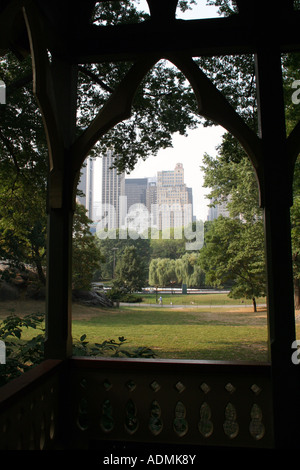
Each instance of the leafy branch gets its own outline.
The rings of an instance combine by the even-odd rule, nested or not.
[[[94,343],[94,345],[89,346],[89,342],[85,340],[87,337],[85,334],[80,337],[79,341],[75,342],[73,346],[73,355],[86,356],[90,356],[94,357],[101,356],[121,357],[140,358],[152,358],[157,355],[149,348],[145,347],[139,347],[132,351],[122,348],[127,341],[127,339],[123,337],[118,337],[118,341],[113,339],[107,340],[101,343]]]
[[[22,317],[15,315],[12,310],[12,313],[0,323],[0,340],[4,341],[6,349],[6,364],[0,364],[0,387],[43,361],[44,357],[44,342],[45,338],[44,319],[44,314],[29,314]],[[156,355],[152,350],[146,347],[141,347],[131,350],[123,347],[127,341],[123,336],[119,337],[117,341],[114,339],[106,340],[101,343],[90,344],[86,339],[88,337],[84,334],[79,339],[74,341],[73,346],[73,356],[80,356],[96,357],[103,356],[118,357],[141,358],[154,358]],[[24,331],[31,328],[40,332],[29,340],[24,340],[22,336]]]

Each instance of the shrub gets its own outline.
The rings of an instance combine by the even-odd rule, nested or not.
[[[125,288],[120,288],[114,287],[106,293],[107,297],[111,300],[116,302],[117,301],[123,302],[134,303],[142,302],[143,298],[142,297],[128,292],[129,291]]]
[[[42,362],[44,358],[44,330],[43,326],[44,318],[44,314],[31,314],[20,317],[12,313],[0,323],[0,340],[5,341],[6,351],[6,364],[0,364],[0,387],[10,380],[20,375],[36,365]],[[82,335],[79,340],[75,340],[73,344],[73,355],[98,357],[97,356],[144,358],[155,357],[155,353],[150,349],[146,347],[139,347],[131,351],[123,348],[127,340],[123,337],[119,337],[117,341],[113,339],[107,340],[102,343],[98,343],[90,344],[86,339],[86,335]],[[25,328],[31,328],[40,332],[40,333],[29,340],[22,340],[22,333]]]
[[[6,364],[1,364],[0,373],[0,385],[4,384],[10,380],[25,372],[35,365],[41,362],[44,356],[44,329],[42,326],[44,319],[44,314],[31,314],[20,317],[12,313],[0,323],[0,339],[5,342],[6,350]],[[28,341],[22,341],[22,333],[25,328],[30,328],[41,331],[40,333]]]

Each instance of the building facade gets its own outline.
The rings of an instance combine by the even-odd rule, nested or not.
[[[125,195],[127,198],[127,213],[133,205],[138,204],[142,204],[146,206],[146,196],[148,180],[147,178],[129,178],[125,180]]]
[[[193,221],[192,206],[191,202],[192,194],[191,190],[186,185],[184,182],[184,169],[182,163],[177,163],[174,170],[160,171],[157,174],[157,207],[158,211],[157,218],[159,231],[161,230],[178,227],[183,227],[188,225]]]
[[[155,177],[151,177],[153,178],[148,178],[148,181],[146,193],[146,206],[148,211],[151,216],[151,226],[156,227],[157,227],[157,178]]]
[[[77,187],[81,194],[77,196],[77,202],[81,204],[86,208],[87,212],[87,216],[92,220],[94,216],[93,211],[94,200],[93,196],[94,192],[94,162],[92,158],[88,157],[81,171],[81,176]]]
[[[113,229],[121,227],[124,221],[126,211],[126,207],[124,207],[125,197],[125,173],[120,174],[117,169],[112,166],[116,157],[112,151],[108,151],[107,154],[102,157],[102,202],[101,207],[102,211],[101,220],[102,228]]]

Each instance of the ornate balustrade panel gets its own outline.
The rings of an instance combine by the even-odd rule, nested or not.
[[[268,365],[218,363],[214,362],[182,362],[167,361],[72,358],[69,365],[70,433],[72,444],[75,448],[88,448],[92,442],[107,440],[113,441],[202,445],[257,447],[268,448],[272,447],[272,406],[270,382],[270,369]]]
[[[34,450],[53,449],[57,447],[59,433],[60,413],[59,403],[62,396],[61,391],[62,365],[60,361],[46,361],[15,380],[0,388],[0,450]]]

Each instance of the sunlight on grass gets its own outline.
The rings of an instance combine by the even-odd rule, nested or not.
[[[245,306],[238,301],[234,302],[223,294],[212,294],[208,296],[199,294],[198,301],[201,305],[195,306],[185,305],[183,300],[194,298],[190,296],[178,296],[178,303],[171,306],[143,305],[133,304],[119,308],[105,309],[98,307],[88,307],[79,303],[73,303],[72,330],[72,336],[75,341],[85,334],[90,345],[123,336],[128,340],[124,346],[131,350],[140,347],[147,347],[153,350],[159,359],[220,360],[267,361],[267,325],[266,310],[265,306],[259,306],[257,312],[253,312],[253,308]],[[0,317],[3,318],[14,311],[24,313],[43,312],[44,302],[21,302],[16,303],[0,303]],[[29,339],[39,332],[23,330],[22,340]],[[300,338],[300,326],[297,321],[297,338]],[[209,298],[211,303],[206,304]]]
[[[158,358],[189,359],[239,360],[260,361],[267,361],[267,329],[265,311],[260,311],[255,314],[251,311],[235,311],[225,312],[218,309],[208,312],[204,309],[193,310],[172,308],[155,309],[148,307],[125,307],[111,311],[103,311],[97,313],[97,309],[87,310],[88,316],[84,320],[84,314],[74,314],[73,325],[73,337],[78,338],[84,332],[91,343],[124,336],[128,341],[128,348],[135,348],[143,345],[150,348],[156,353]]]
[[[225,305],[251,305],[252,301],[249,299],[236,299],[230,298],[227,294],[221,293],[213,294],[209,293],[195,294],[191,294],[183,295],[174,293],[174,294],[167,293],[162,295],[164,305],[170,305],[171,303],[174,305],[207,305],[212,306]],[[158,296],[154,293],[149,294],[142,294],[143,301],[141,302],[144,304],[157,304],[157,298],[160,294]],[[258,298],[257,301],[258,304],[266,304],[266,298]]]

